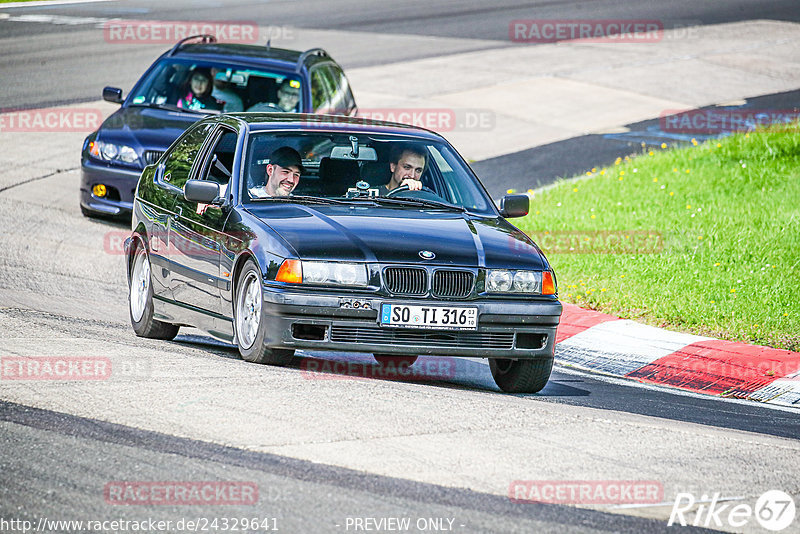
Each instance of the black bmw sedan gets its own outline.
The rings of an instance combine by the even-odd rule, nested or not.
[[[126,243],[131,322],[138,336],[172,340],[182,325],[198,327],[215,337],[236,344],[244,360],[285,366],[298,348],[372,353],[380,363],[413,365],[418,356],[436,355],[487,358],[497,386],[508,392],[537,392],[547,384],[553,364],[556,328],[561,314],[555,276],[545,256],[531,239],[505,219],[527,215],[528,196],[508,195],[496,206],[468,165],[447,141],[433,132],[405,125],[354,118],[300,114],[236,113],[209,117],[194,124],[152,165],[146,166],[137,185],[133,206],[133,233]]]

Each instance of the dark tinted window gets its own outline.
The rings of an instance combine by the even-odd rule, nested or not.
[[[197,157],[200,148],[204,140],[213,128],[213,124],[205,124],[194,127],[189,131],[178,141],[171,147],[165,162],[165,169],[163,177],[164,181],[178,188],[182,188],[189,176],[190,171]]]
[[[329,109],[332,89],[330,83],[323,68],[319,67],[312,70],[310,75],[311,79],[312,106],[315,112],[326,111]]]
[[[281,147],[291,147],[300,153],[304,169],[293,194],[344,199],[360,180],[367,183],[372,195],[419,198],[456,205],[477,213],[495,215],[492,201],[461,157],[445,142],[404,138],[395,136],[320,132],[310,133],[288,132],[284,133],[256,132],[250,136],[243,163],[244,186],[241,197],[247,201],[262,197],[254,192],[264,187],[267,177],[265,172],[272,152]],[[403,156],[407,151],[422,157],[420,181],[426,189],[422,191],[405,192],[400,195],[389,195],[386,186],[392,176],[393,157]],[[375,161],[355,161],[341,156],[352,151],[353,137],[360,148],[374,149],[376,157]]]
[[[326,77],[332,85],[333,89],[331,97],[331,106],[333,113],[340,114],[346,114],[355,107],[355,102],[348,81],[341,68],[336,65],[325,65],[324,69],[327,73]]]
[[[259,68],[246,68],[215,62],[195,62],[177,59],[163,59],[134,90],[128,99],[129,105],[161,106],[173,109],[178,108],[205,113],[253,111],[276,111],[275,107],[279,101],[278,91],[285,84],[298,92],[298,103],[292,111],[302,110],[302,83],[300,77],[293,73],[286,73]],[[193,87],[191,82],[193,77],[204,78],[212,82]],[[193,92],[200,87],[205,87],[205,92],[198,95]]]
[[[237,141],[237,133],[226,128],[222,128],[215,135],[214,145],[211,150],[209,156],[205,160],[202,170],[197,179],[214,181],[225,188],[231,179]]]

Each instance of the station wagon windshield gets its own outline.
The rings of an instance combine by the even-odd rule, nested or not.
[[[262,69],[228,65],[221,63],[174,60],[160,61],[130,96],[130,105],[141,105],[210,113],[251,111],[256,112],[295,112],[301,110],[302,92],[300,79],[292,75]]]
[[[462,210],[490,216],[496,215],[491,199],[466,164],[450,145],[442,142],[401,137],[343,133],[285,133],[263,132],[250,135],[243,168],[244,182],[243,198],[247,202],[278,200],[278,196],[271,197],[265,193],[271,154],[279,148],[288,147],[297,151],[302,159],[301,175],[291,195],[280,200],[295,198],[300,202],[311,197],[359,202],[371,202],[388,206]],[[413,188],[399,184],[412,184],[407,179],[415,180]]]

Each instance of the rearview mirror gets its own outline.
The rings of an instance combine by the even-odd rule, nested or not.
[[[524,194],[522,195],[507,195],[501,198],[500,203],[499,210],[502,216],[506,218],[510,218],[521,217],[527,215],[529,211],[529,196]]]
[[[188,180],[185,184],[183,189],[185,198],[187,201],[208,204],[212,203],[219,197],[220,191],[219,184],[206,180]]]
[[[122,90],[118,88],[108,86],[103,89],[102,98],[106,101],[113,103],[121,104],[123,100],[122,96],[123,94]]]
[[[358,147],[358,153],[354,155],[353,150],[347,146],[336,146],[332,148],[330,158],[333,159],[357,161],[377,161],[378,159],[376,150],[371,147]]]

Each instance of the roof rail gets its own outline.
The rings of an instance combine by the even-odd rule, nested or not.
[[[312,48],[302,53],[298,59],[296,65],[296,72],[300,72],[305,61],[309,57],[315,55],[326,57],[330,57],[328,53],[324,49],[320,48]]]
[[[172,56],[178,51],[180,47],[188,41],[200,38],[202,43],[213,43],[217,42],[216,36],[209,34],[199,34],[197,35],[193,35],[180,40],[169,52],[168,56]]]

